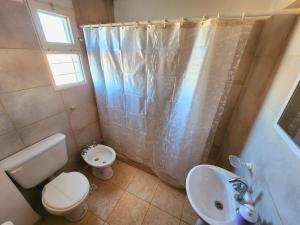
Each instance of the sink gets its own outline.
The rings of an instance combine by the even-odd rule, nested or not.
[[[210,165],[198,165],[190,170],[187,177],[186,182],[186,189],[188,198],[191,205],[194,210],[198,215],[202,219],[206,222],[211,225],[235,225],[236,215],[236,209],[239,205],[234,198],[234,192],[232,186],[228,180],[232,178],[237,177],[237,175],[222,168],[216,166]]]

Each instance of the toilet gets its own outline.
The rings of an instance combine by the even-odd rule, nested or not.
[[[26,189],[35,187],[43,181],[50,177],[67,163],[68,159],[66,143],[65,141],[66,137],[64,134],[58,133],[22,150],[0,162],[0,166],[21,186]],[[46,210],[53,215],[64,216],[67,220],[75,222],[82,219],[86,215],[88,208],[86,202],[90,188],[89,180],[81,173],[77,172],[63,172],[48,183],[43,188],[41,201]]]
[[[92,167],[92,171],[93,175],[100,179],[105,180],[106,180],[110,179],[113,175],[113,170],[111,166],[114,162],[116,158],[116,155],[115,150],[107,146],[98,144],[99,145],[93,145],[86,149],[82,151],[82,156],[85,162]]]

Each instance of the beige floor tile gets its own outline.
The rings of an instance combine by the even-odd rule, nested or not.
[[[161,182],[159,182],[159,184],[152,201],[152,204],[163,210],[176,217],[179,218],[182,214],[183,207],[185,198],[185,194],[184,194],[180,191],[172,187]]]
[[[108,182],[108,183],[103,182],[99,184],[97,184],[97,188],[95,190],[89,197],[88,201],[89,209],[95,214],[103,220],[106,220],[113,209],[116,205],[118,201],[122,196],[125,192],[122,190],[117,186],[113,184]]]
[[[55,215],[48,214],[43,220],[36,224],[41,225],[67,225],[68,222],[62,217],[58,216],[53,216]]]
[[[192,208],[187,197],[186,196],[184,205],[183,210],[182,217],[181,219],[187,223],[191,225],[194,225],[197,218],[197,215]]]
[[[107,221],[108,225],[141,225],[149,206],[149,205],[150,204],[143,200],[138,198],[135,196],[131,194],[126,192],[118,203],[109,217]]]
[[[180,225],[190,225],[188,224],[183,221],[182,222],[181,220]]]
[[[123,189],[126,190],[129,184],[132,180],[134,176],[136,173],[137,169],[123,162],[116,160],[112,167],[114,171],[114,176],[109,181],[119,186]]]
[[[159,183],[159,179],[156,177],[140,170],[138,170],[138,171],[131,182],[130,183],[127,189],[127,191],[137,196],[138,197],[143,199],[149,202],[151,202],[158,184]]]
[[[99,218],[95,215],[89,210],[86,216],[81,220],[77,222],[69,222],[66,220],[65,224],[68,225],[103,225],[104,223],[104,221]]]
[[[180,221],[176,218],[161,210],[156,207],[151,205],[149,209],[143,222],[143,225],[179,225]]]
[[[98,217],[94,215],[90,215],[90,216],[87,221],[87,222],[80,223],[80,225],[103,225],[104,223],[104,221],[99,218]]]

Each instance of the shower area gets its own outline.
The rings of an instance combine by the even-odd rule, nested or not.
[[[220,129],[225,124],[229,125],[236,104],[242,97],[242,90],[250,76],[253,69],[253,59],[260,49],[259,36],[273,27],[274,23],[291,24],[293,20],[288,20],[286,15],[266,16],[248,16],[243,15],[238,17],[204,17],[200,19],[186,19],[170,21],[154,21],[118,24],[87,25],[83,26],[85,41],[96,97],[101,128],[105,144],[115,149],[118,155],[139,163],[148,167],[159,177],[164,181],[178,187],[184,187],[187,173],[193,166],[207,162],[210,155],[218,155],[219,148],[216,139],[222,139]],[[284,40],[274,40],[280,42]]]

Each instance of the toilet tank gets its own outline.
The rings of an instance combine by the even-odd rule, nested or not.
[[[63,167],[67,163],[68,159],[66,143],[65,141],[66,137],[65,134],[57,133],[33,145],[28,147],[5,159],[0,162],[0,166],[20,185],[25,188],[31,188],[37,185]]]

